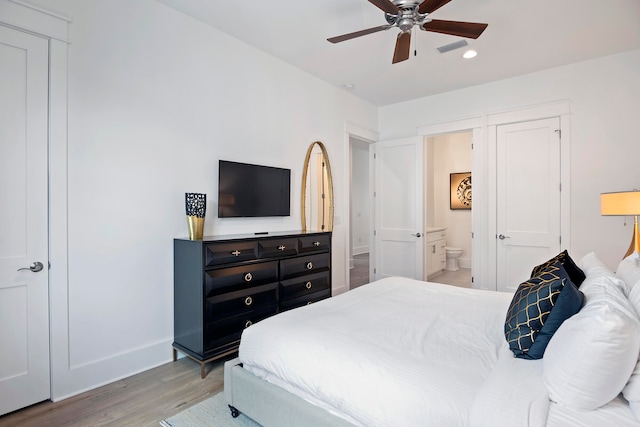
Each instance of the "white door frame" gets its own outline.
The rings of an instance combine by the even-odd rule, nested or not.
[[[350,140],[352,137],[364,142],[371,144],[379,140],[379,134],[375,131],[350,123],[345,123],[344,130],[344,163],[349,172],[345,174],[345,180],[343,184],[344,191],[343,206],[345,205],[344,214],[349,222],[351,215],[351,145]],[[333,289],[334,294],[338,294],[346,291],[350,289],[350,271],[351,229],[350,224],[345,227],[345,236],[346,248],[344,256],[345,258],[345,275],[344,280],[345,286],[337,289]],[[370,245],[369,264],[370,272],[369,277],[372,277],[373,262],[371,260],[375,260],[375,246],[373,238],[373,227],[370,227]],[[374,181],[373,172],[373,162],[369,161],[370,167],[369,176],[370,188],[373,188]],[[374,213],[373,198],[371,198],[370,205],[370,216],[372,225],[375,217]]]
[[[473,288],[497,290],[496,217],[496,144],[496,126],[504,124],[541,119],[559,116],[562,133],[561,138],[561,234],[562,248],[571,248],[570,206],[571,195],[570,176],[570,164],[571,154],[570,150],[571,132],[570,124],[571,102],[567,100],[534,106],[422,126],[418,128],[418,134],[424,137],[436,136],[441,134],[461,132],[471,130],[473,134],[472,168],[474,193],[472,215],[473,240],[472,245],[472,270],[474,278]]]
[[[67,301],[68,297],[67,226],[67,74],[68,26],[70,19],[18,0],[0,0],[0,24],[49,39],[49,121],[48,126],[49,140],[49,259],[51,266],[49,273],[50,338],[51,400],[59,400],[69,394],[70,387],[65,387],[69,364],[68,310]]]
[[[487,183],[485,166],[486,162],[486,153],[484,135],[482,131],[484,121],[482,116],[419,127],[418,134],[424,137],[433,137],[439,135],[472,131],[472,165],[473,187],[472,229],[472,274],[474,279],[473,287],[484,287],[487,263],[486,255],[482,249],[482,244],[486,239],[486,229],[483,225],[487,220]],[[425,212],[428,212],[428,198],[425,198]],[[426,238],[423,243],[426,245]]]

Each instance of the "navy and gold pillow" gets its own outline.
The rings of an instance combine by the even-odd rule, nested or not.
[[[517,358],[532,359],[541,359],[549,341],[562,322],[579,311],[582,306],[584,299],[583,295],[572,282],[567,273],[560,262],[554,262],[536,275],[520,285],[515,293],[508,310],[504,327],[505,336],[510,349]]]
[[[538,276],[537,275],[556,262],[560,262],[574,285],[579,288],[586,277],[584,273],[575,263],[569,255],[567,250],[565,250],[544,263],[534,267],[530,277]]]

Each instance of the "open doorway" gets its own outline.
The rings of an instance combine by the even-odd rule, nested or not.
[[[425,194],[427,233],[425,257],[440,257],[436,260],[426,259],[425,266],[432,266],[427,277],[429,281],[464,287],[472,287],[472,210],[473,206],[471,194],[472,149],[473,131],[465,131],[428,137],[426,151],[427,160]],[[433,245],[435,250],[430,250],[429,245]],[[459,200],[460,196],[464,199],[464,203]],[[464,183],[464,191],[460,191]]]
[[[350,137],[350,210],[350,240],[349,244],[350,252],[349,265],[350,289],[369,283],[370,279],[370,239],[372,223],[370,216],[371,210],[370,158],[369,143]]]

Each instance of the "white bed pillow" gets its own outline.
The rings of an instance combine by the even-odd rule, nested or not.
[[[640,421],[640,361],[639,359],[627,384],[623,390],[624,397],[629,401],[630,407],[636,418]],[[640,283],[636,281],[629,294],[629,299],[639,315],[640,313]]]
[[[619,263],[615,273],[617,277],[621,278],[626,284],[628,288],[632,288],[640,282],[640,253],[634,252],[625,258]]]
[[[580,410],[593,410],[609,402],[619,394],[627,383],[637,363],[640,350],[640,321],[631,303],[625,296],[626,288],[621,280],[603,269],[603,265],[585,265],[581,265],[587,276],[580,290],[585,293],[586,303],[580,312],[565,321],[556,332],[546,349],[543,359],[543,378],[551,400],[561,405]],[[591,258],[587,261],[592,262],[595,258]]]
[[[613,274],[613,272],[600,261],[595,252],[590,252],[581,258],[578,262],[578,266],[582,269],[586,276],[601,274]]]

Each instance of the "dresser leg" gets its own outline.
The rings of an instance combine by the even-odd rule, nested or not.
[[[173,361],[176,362],[177,360],[177,351],[174,347],[173,349]]]
[[[201,367],[201,379],[204,379],[206,376],[206,366],[205,362],[202,362],[200,363]]]

